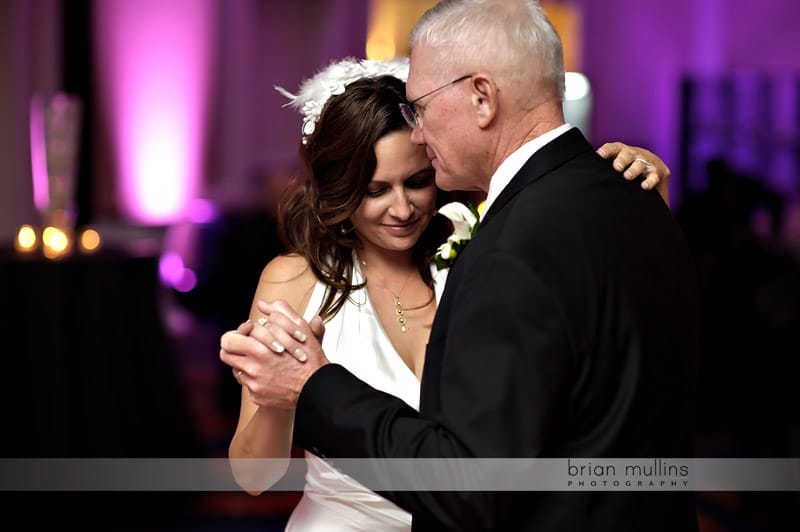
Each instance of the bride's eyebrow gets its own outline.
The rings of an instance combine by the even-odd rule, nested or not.
[[[434,170],[432,167],[426,167],[414,173],[407,177],[410,179],[421,177],[427,177],[432,174],[433,174]]]
[[[428,175],[433,173],[433,168],[424,168],[406,177],[402,178],[403,181],[405,181],[421,177],[427,177]],[[390,185],[390,182],[380,178],[373,178],[369,183],[370,185],[375,184],[386,185]]]

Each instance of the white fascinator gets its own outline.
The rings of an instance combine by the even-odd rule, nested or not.
[[[279,86],[273,87],[279,92],[290,100],[285,106],[291,106],[299,110],[303,116],[303,143],[307,142],[305,137],[312,134],[325,104],[330,97],[334,95],[342,94],[348,85],[360,79],[391,75],[405,82],[408,76],[408,58],[400,58],[388,61],[348,58],[334,62],[303,82],[297,94],[293,94]]]

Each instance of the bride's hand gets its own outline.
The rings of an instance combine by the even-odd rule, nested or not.
[[[671,172],[663,160],[652,152],[643,148],[627,145],[621,142],[604,143],[597,151],[600,156],[607,159],[614,157],[613,167],[618,171],[622,172],[625,179],[631,180],[643,175],[644,179],[641,185],[643,189],[648,190],[655,188],[669,207],[669,180]]]

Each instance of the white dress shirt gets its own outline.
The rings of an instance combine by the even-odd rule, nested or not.
[[[533,139],[524,144],[507,157],[501,164],[491,178],[484,207],[480,219],[482,221],[493,203],[512,179],[533,154],[548,143],[569,130],[574,126],[566,123]]]

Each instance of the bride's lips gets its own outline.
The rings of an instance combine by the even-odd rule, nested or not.
[[[394,236],[402,237],[410,235],[414,233],[419,223],[419,218],[414,220],[406,223],[400,224],[385,224],[384,226],[387,231]]]

